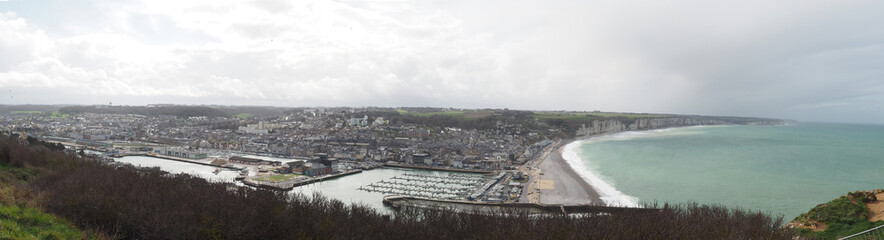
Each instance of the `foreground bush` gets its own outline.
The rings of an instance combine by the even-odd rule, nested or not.
[[[722,207],[691,204],[665,207],[660,212],[646,213],[626,213],[610,215],[580,217],[560,215],[531,216],[521,212],[496,213],[492,215],[416,209],[407,209],[390,216],[386,216],[369,207],[351,206],[319,196],[308,197],[272,191],[235,187],[220,183],[210,183],[198,178],[186,175],[168,176],[158,172],[142,172],[96,164],[57,172],[32,182],[33,187],[44,194],[44,206],[49,211],[65,217],[85,228],[100,229],[111,235],[127,238],[160,239],[289,239],[302,238],[325,239],[498,239],[505,238],[528,239],[644,239],[653,238],[684,239],[788,239],[791,233],[778,227],[783,223],[765,215]]]

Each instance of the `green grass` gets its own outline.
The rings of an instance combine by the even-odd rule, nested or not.
[[[837,223],[846,224],[853,224],[865,220],[867,212],[867,209],[861,200],[862,199],[855,199],[855,201],[851,201],[847,196],[842,196],[825,204],[818,205],[806,213],[802,214],[796,218],[800,220],[807,219],[815,220],[829,224]]]
[[[26,179],[30,179],[36,177],[37,173],[34,169],[28,168],[22,168],[14,167],[4,163],[0,163],[0,186],[3,186],[4,184],[18,182],[23,183]]]
[[[411,113],[405,110],[397,109],[397,112],[404,115],[408,115],[424,117],[429,117],[438,115],[441,116],[447,116],[456,118],[460,118],[472,120],[494,115],[496,113],[493,111],[444,111],[440,112],[418,113]]]
[[[68,114],[62,113],[58,111],[55,111],[51,113],[50,117],[56,119],[60,119],[69,118],[70,116],[70,114]]]
[[[245,113],[241,113],[234,116],[237,118],[244,119],[249,118],[253,116],[253,114]]]
[[[12,205],[14,206],[0,206],[0,239],[82,239],[87,238],[86,234],[76,228],[68,222],[34,208],[26,208]]]
[[[588,118],[586,115],[568,114],[550,114],[546,113],[548,114],[537,114],[531,115],[535,118],[543,120],[557,119],[568,120],[577,120],[581,119]]]
[[[609,117],[617,117],[638,118],[645,118],[660,117],[664,117],[664,115],[646,114],[625,113],[589,113],[594,116]]]
[[[856,197],[852,200],[846,196],[842,196],[827,203],[818,205],[809,211],[798,216],[795,220],[801,222],[811,220],[824,223],[828,226],[825,231],[819,232],[813,232],[808,229],[800,230],[800,234],[807,236],[814,236],[821,239],[836,239],[866,230],[876,226],[884,225],[884,221],[871,222],[867,220],[867,208],[863,202],[864,197]]]
[[[282,182],[290,180],[299,176],[303,176],[305,175],[296,174],[292,173],[290,174],[284,174],[274,175],[262,177],[255,178],[255,180],[269,182]]]
[[[414,115],[424,117],[428,117],[436,115],[450,116],[453,117],[463,117],[464,113],[463,111],[448,111],[444,112],[440,112],[420,113],[415,113],[411,115]]]
[[[545,120],[551,119],[574,120],[578,120],[587,118],[600,117],[610,118],[617,117],[624,117],[632,119],[639,118],[644,118],[665,117],[665,115],[651,114],[623,113],[599,112],[535,112],[533,116],[538,119]]]
[[[40,111],[10,111],[11,114],[41,114],[44,112]]]

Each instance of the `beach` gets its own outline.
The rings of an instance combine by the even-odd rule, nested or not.
[[[526,194],[526,200],[537,203],[548,204],[566,204],[570,205],[581,204],[593,204],[604,205],[597,191],[590,185],[566,162],[562,156],[562,152],[567,144],[559,143],[547,150],[544,156],[536,162],[528,164],[528,168],[532,169],[531,180],[527,187],[529,194]]]

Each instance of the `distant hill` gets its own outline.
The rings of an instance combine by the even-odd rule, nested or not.
[[[149,116],[160,116],[165,115],[185,118],[190,117],[197,117],[201,116],[210,117],[230,117],[233,115],[216,108],[201,106],[185,106],[171,105],[169,106],[68,106],[60,108],[59,111],[66,114],[87,113],[118,114],[135,114]]]
[[[0,113],[8,112],[25,111],[38,111],[46,113],[56,111],[63,106],[57,105],[0,105]]]
[[[216,108],[232,116],[243,114],[247,114],[254,117],[259,118],[280,116],[285,115],[293,110],[293,108],[276,107],[266,106],[214,106],[214,105],[210,107]]]

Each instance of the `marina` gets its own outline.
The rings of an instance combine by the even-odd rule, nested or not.
[[[197,164],[190,161],[177,161],[171,159],[140,155],[138,156],[125,156],[114,160],[144,167],[158,167],[171,173],[183,173],[195,175],[211,181],[237,182],[248,186],[286,191],[292,194],[303,194],[309,197],[319,194],[351,204],[367,205],[384,212],[391,211],[390,207],[383,204],[384,196],[398,196],[447,201],[461,201],[479,203],[502,203],[508,198],[499,192],[510,192],[502,180],[509,179],[509,174],[505,172],[494,175],[484,174],[448,172],[416,169],[388,167],[365,171],[361,170],[351,170],[318,177],[296,176],[282,181],[269,181],[263,176],[249,176],[246,169],[237,170]]]
[[[424,174],[404,173],[400,175],[364,186],[360,186],[358,190],[369,192],[375,192],[387,195],[393,195],[443,200],[465,200],[477,202],[505,202],[509,200],[517,200],[520,196],[508,196],[508,193],[516,192],[521,193],[521,186],[515,187],[508,185],[504,180],[511,179],[511,173],[503,172],[495,176],[483,175],[474,175],[452,174],[445,176],[439,176]]]

